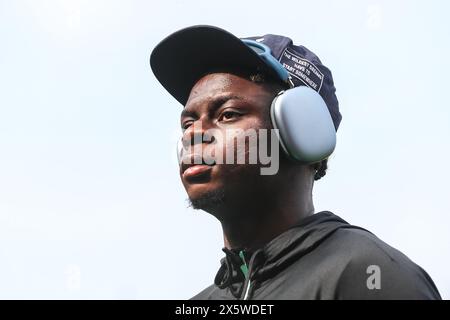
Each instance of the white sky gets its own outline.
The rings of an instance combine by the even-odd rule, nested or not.
[[[446,162],[450,155],[450,111],[447,96],[449,71],[449,1],[208,1],[14,0],[0,0],[0,298],[85,298],[178,299],[189,298],[211,283],[218,270],[222,244],[220,224],[206,213],[187,208],[185,192],[178,178],[174,142],[177,138],[180,107],[152,76],[148,61],[150,52],[161,39],[180,28],[195,24],[210,24],[222,27],[241,37],[271,33],[286,35],[314,51],[333,72],[343,119],[338,134],[338,145],[325,178],[316,184],[314,195],[316,211],[330,210],[352,223],[365,227],[421,265],[435,281],[443,297],[450,298],[449,170]]]

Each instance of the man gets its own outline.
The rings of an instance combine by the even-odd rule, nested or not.
[[[269,35],[245,39],[266,45],[275,62],[263,52],[224,30],[210,26],[194,26],[176,32],[165,39],[153,50],[150,61],[153,72],[161,83],[184,107],[181,116],[183,150],[181,154],[180,176],[193,208],[207,211],[220,221],[223,231],[225,256],[213,284],[192,299],[441,299],[437,289],[426,272],[400,252],[383,242],[367,230],[349,224],[331,212],[326,211],[315,213],[312,198],[313,183],[325,175],[327,167],[327,157],[311,163],[298,161],[288,154],[286,145],[281,141],[283,152],[272,152],[279,145],[269,138],[272,155],[278,156],[275,174],[262,174],[263,163],[250,163],[249,158],[253,147],[249,138],[243,149],[234,151],[236,139],[246,132],[253,130],[258,133],[273,129],[276,123],[271,109],[274,99],[285,91],[295,88],[309,87],[320,95],[335,135],[341,120],[331,72],[324,66],[316,55],[303,46],[296,46],[288,37]],[[219,161],[229,150],[233,150],[230,162]],[[288,81],[281,81],[279,75],[284,71],[288,76]],[[236,159],[243,154],[246,161],[239,163]],[[265,134],[256,137],[261,141]]]

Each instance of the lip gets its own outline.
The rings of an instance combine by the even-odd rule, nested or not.
[[[204,164],[198,164],[196,165],[192,165],[187,168],[183,171],[183,177],[187,179],[189,178],[196,177],[200,176],[208,172],[212,169],[212,166]]]
[[[199,155],[195,154],[189,154],[182,157],[181,170],[183,178],[192,178],[203,175],[209,172],[216,163],[207,164],[205,160]]]

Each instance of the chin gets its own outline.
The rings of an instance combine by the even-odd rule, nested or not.
[[[211,172],[201,175],[197,177],[185,178],[181,173],[181,180],[191,202],[192,203],[200,202],[204,199],[209,197],[212,195],[221,193],[223,188],[223,182],[217,174],[215,168]]]
[[[224,204],[225,198],[225,189],[220,187],[216,188],[209,188],[205,189],[200,192],[200,190],[196,190],[196,192],[188,192],[189,197],[190,205],[193,209],[200,209],[206,211],[213,211],[219,207]]]
[[[189,198],[190,206],[195,209],[201,209],[211,213],[216,212],[219,207],[225,204],[225,195],[229,201],[233,201],[232,199],[239,201],[249,190],[248,182],[254,180],[254,176],[255,168],[241,165],[229,166],[225,169],[221,166],[216,164],[210,175],[206,175],[193,179],[188,180],[181,176],[182,181]]]

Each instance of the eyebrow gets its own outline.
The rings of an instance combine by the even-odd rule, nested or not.
[[[225,103],[231,100],[244,100],[244,98],[240,96],[233,94],[229,94],[222,96],[218,96],[208,103],[208,107],[207,110],[208,114],[212,114]],[[195,111],[188,110],[187,108],[183,109],[181,113],[180,118],[197,115]]]

